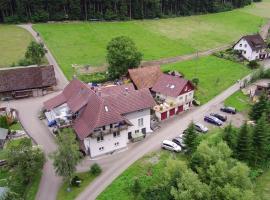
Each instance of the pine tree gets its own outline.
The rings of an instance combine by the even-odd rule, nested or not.
[[[235,153],[236,149],[237,137],[236,132],[233,128],[232,124],[230,123],[229,125],[225,127],[223,132],[223,136],[224,142],[225,140],[227,144],[234,153]]]
[[[266,94],[262,94],[259,99],[259,101],[255,104],[253,106],[249,114],[251,119],[257,121],[261,117],[263,113],[265,113],[269,114],[269,105],[268,98]]]
[[[251,158],[252,150],[252,144],[251,135],[247,123],[245,123],[240,129],[238,136],[236,150],[236,154],[238,159],[242,161],[249,162],[250,162]]]
[[[252,163],[256,166],[262,164],[267,158],[268,154],[268,150],[269,132],[269,127],[267,123],[267,119],[265,114],[263,114],[261,118],[258,121],[256,125],[253,130],[252,145],[253,143],[253,159],[254,163]]]
[[[187,149],[186,153],[189,154],[193,153],[196,149],[197,144],[196,141],[197,135],[193,121],[189,126],[184,135],[184,144],[186,145],[186,149]]]

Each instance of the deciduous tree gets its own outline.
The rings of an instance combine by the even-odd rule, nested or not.
[[[108,43],[107,48],[107,60],[109,64],[109,69],[108,67],[109,75],[112,78],[118,78],[123,75],[125,75],[130,68],[134,68],[138,67],[142,59],[142,55],[137,49],[134,42],[128,37],[124,36],[114,38]]]
[[[59,134],[57,137],[58,150],[54,152],[51,156],[53,159],[53,164],[57,174],[60,176],[64,177],[65,180],[71,181],[72,178],[76,169],[76,165],[79,163],[81,154],[79,150],[79,145],[77,141],[76,140],[75,135],[71,129],[63,129]]]

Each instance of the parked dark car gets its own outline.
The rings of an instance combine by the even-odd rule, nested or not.
[[[183,138],[179,137],[176,137],[171,141],[182,147],[182,149],[184,149],[186,145],[184,143]]]
[[[217,118],[223,122],[227,121],[227,116],[220,114],[216,113],[212,113],[209,115]]]
[[[236,108],[230,107],[223,107],[220,109],[223,113],[224,112],[232,114],[236,114],[237,112]]]
[[[222,125],[222,121],[215,117],[211,116],[206,116],[204,117],[204,121],[205,121],[212,124],[219,126],[220,126]]]

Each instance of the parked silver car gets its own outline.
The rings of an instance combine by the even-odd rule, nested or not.
[[[180,152],[181,151],[181,147],[175,143],[169,140],[164,140],[162,143],[161,147],[164,149],[176,152]]]

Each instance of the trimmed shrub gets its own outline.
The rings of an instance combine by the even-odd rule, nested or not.
[[[250,61],[248,64],[248,66],[252,69],[258,68],[260,65],[256,62],[258,61],[253,60],[255,61]]]
[[[81,179],[77,176],[75,176],[71,181],[71,186],[78,187],[79,187],[81,183]]]
[[[90,173],[93,175],[97,175],[101,174],[102,170],[100,166],[96,163],[95,163],[91,166],[90,171]]]

